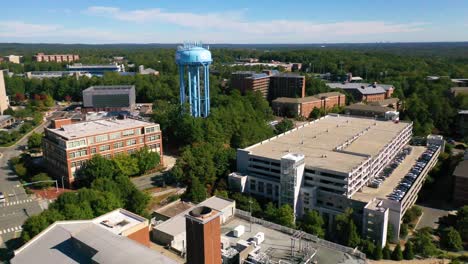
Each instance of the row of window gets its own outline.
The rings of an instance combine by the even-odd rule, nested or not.
[[[80,151],[71,152],[69,153],[69,157],[72,158],[80,157],[82,156],[86,156],[87,154],[87,150],[78,150]]]
[[[257,181],[253,179],[251,179],[250,182],[250,191],[253,191],[268,195],[268,196],[272,196],[273,194],[273,184],[269,183],[266,183],[262,181],[258,181],[258,189],[257,186]],[[274,196],[277,197],[279,196],[279,186],[275,185],[274,192],[275,190]],[[266,188],[266,192],[265,190]]]

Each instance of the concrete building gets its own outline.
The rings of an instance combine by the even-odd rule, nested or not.
[[[59,63],[64,62],[72,62],[77,61],[80,59],[79,55],[73,54],[57,54],[47,55],[43,53],[37,53],[34,57],[34,59],[38,62],[55,62]]]
[[[305,97],[305,77],[298,74],[286,73],[281,73],[283,74],[278,74],[270,76],[269,94],[268,97],[270,101],[280,97],[302,98]]]
[[[150,243],[149,238],[149,221],[145,218],[122,209],[117,209],[99,217],[89,220],[57,221],[40,233],[14,252],[14,256],[10,263],[16,264],[43,263],[119,263],[123,264],[132,263],[149,263],[176,264],[177,262],[156,251],[149,248]]]
[[[110,85],[108,86],[92,86],[84,90],[83,91],[83,106],[82,110],[86,112],[93,111],[134,111],[136,103],[135,86],[133,85]]]
[[[125,66],[121,64],[94,65],[84,65],[80,63],[76,63],[72,65],[67,65],[67,70],[70,72],[77,72],[81,74],[89,74],[93,76],[97,76],[99,77],[103,76],[106,72],[116,72],[121,73],[125,72]]]
[[[310,118],[310,114],[314,108],[327,110],[332,108],[336,106],[345,106],[346,96],[338,92],[331,92],[329,93],[322,93],[312,96],[301,98],[297,98],[279,97],[272,101],[272,107],[274,114],[278,115],[295,116],[301,116],[306,118]]]
[[[159,124],[127,118],[125,119],[107,119],[81,122],[72,124],[70,119],[54,120],[52,124],[52,128],[45,128],[45,136],[43,142],[43,148],[44,158],[51,174],[55,176],[58,180],[64,180],[66,184],[70,184],[79,179],[75,178],[77,172],[83,164],[95,154],[99,154],[107,158],[123,153],[132,154],[146,145],[152,151],[157,152],[161,158],[161,163],[163,163],[163,156],[162,137]]]
[[[13,116],[9,115],[0,115],[0,128],[4,128],[8,126],[10,126],[15,122],[15,118]]]
[[[9,55],[4,57],[6,61],[10,62],[11,63],[20,64],[21,62],[21,60],[22,56],[14,55]]]
[[[142,75],[153,75],[157,76],[159,75],[159,71],[157,71],[151,68],[145,68],[144,65],[140,65],[138,69],[139,69],[138,73]]]
[[[187,251],[188,242],[187,237],[186,221],[185,217],[194,207],[189,207],[188,209],[162,222],[155,225],[152,231],[152,239],[162,245],[167,246],[176,251],[184,255]],[[233,217],[235,213],[235,201],[229,200],[224,198],[213,196],[198,204],[197,206],[208,207],[222,213],[220,214],[219,220],[220,224],[223,224]]]
[[[206,206],[198,206],[185,215],[187,248],[187,259],[190,263],[197,264],[217,264],[222,263],[221,258],[221,225],[220,220],[221,212]]]
[[[468,95],[468,87],[453,87],[451,88],[451,92],[454,96],[461,95],[459,94],[464,95]]]
[[[458,164],[453,174],[454,180],[454,184],[453,199],[456,204],[460,205],[464,205],[468,204],[468,160],[466,159],[465,159]]]
[[[395,225],[394,237],[398,237],[400,220],[408,207],[413,204],[425,175],[419,177],[420,181],[412,187],[401,201],[393,201],[386,198],[405,175],[392,176],[393,181],[388,181],[388,186],[372,194],[360,196],[368,189],[367,185],[378,176],[403,149],[410,140],[412,131],[412,123],[385,121],[336,115],[329,115],[325,117],[249,147],[237,150],[237,172],[230,175],[229,182],[235,189],[276,201],[280,205],[290,203],[297,217],[301,217],[308,210],[314,209],[320,211],[330,228],[336,215],[344,212],[346,208],[354,208],[354,218],[364,234],[384,245],[386,241],[386,224],[390,222]],[[380,234],[375,228],[369,231],[363,223],[367,220],[364,209],[371,210],[381,206],[374,198],[383,200],[385,209],[391,207],[387,216],[382,219]],[[423,173],[427,173],[433,164],[429,164]]]
[[[459,110],[458,113],[458,129],[459,133],[462,137],[466,137],[464,136],[468,135],[468,110]]]
[[[9,103],[9,99],[6,93],[6,88],[4,78],[4,71],[2,70],[0,70],[0,115],[10,106]]]
[[[238,71],[231,74],[230,84],[231,88],[239,90],[241,94],[245,94],[248,90],[254,92],[258,91],[262,94],[264,98],[268,97],[269,86],[270,82],[270,75],[266,73],[258,73],[251,71]]]
[[[345,113],[351,115],[369,117],[382,119],[387,120],[399,120],[399,112],[396,111],[392,108],[377,105],[365,104],[361,103],[357,103],[345,107]]]
[[[391,98],[392,95],[395,88],[391,85],[383,84],[372,83],[374,84],[362,83],[357,83],[345,82],[343,83],[327,83],[328,86],[333,89],[341,89],[350,92],[356,99],[360,101],[371,102],[381,101],[385,99]]]

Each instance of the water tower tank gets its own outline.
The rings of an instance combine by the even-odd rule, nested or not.
[[[176,53],[176,63],[179,67],[180,89],[180,101],[181,105],[185,105],[187,102],[187,97],[191,115],[195,117],[208,117],[210,110],[209,85],[209,67],[212,62],[211,52],[207,49],[203,48],[200,43],[188,43],[178,47]]]

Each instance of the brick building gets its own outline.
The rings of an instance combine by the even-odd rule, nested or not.
[[[453,173],[454,181],[453,201],[457,204],[463,205],[468,204],[468,160],[462,160],[458,165]]]
[[[238,71],[231,74],[231,87],[240,91],[244,95],[248,91],[260,91],[263,96],[267,99],[268,93],[270,80],[270,76],[266,73],[256,73],[252,71]]]
[[[374,84],[362,83],[352,83],[349,82],[345,83],[329,83],[327,84],[330,88],[335,89],[340,89],[350,92],[354,98],[359,101],[372,102],[382,101],[391,97],[394,91],[394,87],[392,85],[382,84],[372,83]]]
[[[276,99],[272,101],[272,108],[275,114],[279,115],[294,116],[302,116],[308,118],[310,115],[314,108],[327,110],[332,108],[336,106],[344,106],[346,99],[345,95],[338,92],[331,92],[329,93],[323,93],[312,96],[301,98],[293,98],[281,97]]]
[[[268,97],[270,101],[280,97],[301,98],[305,97],[305,77],[297,74],[287,73],[279,74],[270,76],[270,82],[269,95]]]
[[[265,70],[261,73],[257,73],[253,71],[238,71],[231,74],[231,88],[239,90],[243,95],[248,91],[260,91],[264,98],[271,101],[279,97],[300,98],[305,97],[305,77],[297,74],[287,73],[280,73],[276,70]]]
[[[43,53],[39,53],[35,55],[34,58],[37,62],[59,62],[57,63],[64,62],[72,62],[77,61],[80,59],[79,55],[71,54],[57,54],[47,55]]]
[[[54,120],[52,128],[46,128],[43,142],[44,158],[51,173],[59,180],[63,178],[67,184],[71,184],[76,180],[75,176],[80,167],[95,154],[99,154],[106,158],[110,158],[118,154],[124,153],[131,154],[143,147],[146,146],[152,151],[157,152],[161,158],[161,163],[163,163],[163,158],[162,137],[159,124],[127,118],[128,119],[105,119],[93,121],[81,122],[72,124],[70,119],[58,120]]]

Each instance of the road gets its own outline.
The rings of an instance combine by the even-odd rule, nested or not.
[[[6,202],[0,204],[0,248],[5,247],[5,243],[14,238],[19,236],[21,231],[21,226],[29,216],[40,213],[43,210],[38,201],[34,200],[30,195],[26,194],[25,189],[21,186],[19,186],[20,182],[18,177],[10,168],[8,164],[8,160],[21,154],[23,149],[27,144],[28,135],[33,132],[42,133],[44,126],[49,122],[45,122],[34,129],[15,144],[9,147],[1,147],[0,150],[1,155],[0,160],[0,191],[6,196]]]

